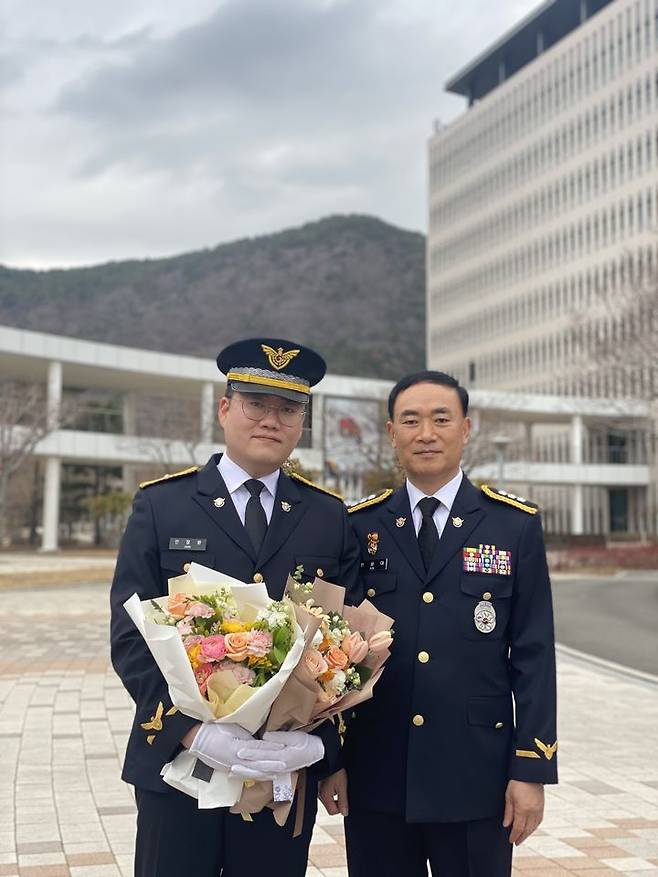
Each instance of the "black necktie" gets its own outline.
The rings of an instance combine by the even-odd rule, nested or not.
[[[420,529],[418,533],[418,541],[421,553],[426,570],[429,570],[430,565],[434,552],[439,541],[439,535],[432,516],[440,504],[440,501],[434,497],[426,497],[417,502],[422,515],[422,521]]]
[[[260,494],[265,486],[261,481],[254,479],[250,479],[244,482],[244,485],[251,495],[246,505],[245,518],[245,528],[256,553],[257,556],[261,547],[268,525],[266,515],[260,500]]]

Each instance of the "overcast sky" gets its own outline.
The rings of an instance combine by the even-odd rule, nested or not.
[[[125,258],[170,255],[281,229],[335,213],[369,213],[406,228],[426,230],[426,144],[435,118],[448,121],[465,110],[465,101],[442,91],[446,80],[537,4],[539,0],[323,0],[177,0],[0,0],[3,96],[0,141],[0,263],[24,267],[72,266]]]

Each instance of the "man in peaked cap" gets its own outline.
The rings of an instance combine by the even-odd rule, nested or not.
[[[236,725],[201,724],[179,712],[169,698],[167,686],[148,649],[123,608],[124,601],[136,591],[142,600],[166,594],[168,579],[184,572],[192,560],[244,581],[265,582],[271,597],[280,599],[289,574],[302,567],[305,578],[321,577],[350,588],[358,581],[359,551],[341,498],[294,473],[288,476],[280,468],[300,439],[312,387],[325,375],[325,362],[315,351],[283,339],[261,338],[237,342],[222,350],[216,361],[227,379],[226,393],[219,403],[218,417],[225,434],[226,452],[213,455],[203,468],[193,467],[141,485],[121,544],[112,589],[112,663],[137,706],[123,769],[123,779],[135,786],[138,810],[135,872],[138,877],[177,877],[188,872],[198,877],[255,877],[275,863],[277,873],[291,877],[304,874],[316,808],[316,780],[336,769],[340,742],[333,724],[325,722],[315,733],[292,732],[275,735],[276,740],[257,741]],[[248,822],[224,809],[199,810],[196,800],[164,784],[159,772],[171,760],[185,746],[208,768],[228,767],[243,779],[271,779],[274,774],[309,767],[303,802],[298,795],[286,825],[278,828],[268,807]]]
[[[349,814],[345,823],[349,877],[426,877],[428,860],[436,877],[510,877],[513,844],[522,843],[539,825],[543,811],[543,784],[557,782],[555,672],[551,593],[539,513],[532,503],[503,491],[474,486],[461,471],[460,460],[469,437],[468,394],[452,376],[428,370],[401,379],[390,392],[388,433],[408,480],[398,491],[387,490],[352,507],[350,516],[361,548],[364,595],[395,621],[395,636],[389,661],[371,700],[357,709],[348,726],[343,754],[348,776],[342,771],[322,783],[320,795],[330,812],[349,795]]]

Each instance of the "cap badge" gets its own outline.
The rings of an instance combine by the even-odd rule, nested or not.
[[[280,370],[286,367],[291,361],[295,357],[300,353],[300,349],[292,349],[285,352],[282,347],[275,349],[268,345],[262,343],[261,348],[266,355],[271,366],[276,370]]]
[[[462,518],[458,516],[452,518],[452,523],[455,528],[461,528],[464,522]]]
[[[223,497],[218,497],[213,500],[213,505],[217,508],[221,508],[224,506],[225,502],[225,498]]]
[[[281,507],[284,512],[290,512],[291,508],[292,508],[291,504],[286,501],[281,501]]]
[[[401,528],[405,525],[406,521],[406,517],[397,517],[395,521],[396,527]]]
[[[370,555],[375,555],[378,549],[379,535],[377,532],[372,532],[367,534],[367,550]]]

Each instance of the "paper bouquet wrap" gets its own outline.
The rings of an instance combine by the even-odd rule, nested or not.
[[[207,698],[202,694],[180,633],[176,626],[155,622],[159,607],[166,609],[168,596],[142,601],[135,593],[123,605],[144,639],[166,681],[172,703],[183,713],[202,722],[236,723],[254,735],[263,726],[302,655],[305,643],[305,634],[298,622],[293,621],[293,640],[278,672],[257,688],[244,684],[222,685],[222,672],[208,682]],[[198,799],[200,809],[235,805],[243,791],[243,781],[220,770],[196,772],[197,758],[184,750],[174,760],[163,767],[162,778],[170,785]],[[242,620],[255,618],[259,610],[268,608],[272,602],[264,584],[245,583],[193,562],[187,574],[169,580],[169,594],[209,595],[221,588],[229,588]],[[291,602],[288,610],[297,612]]]

